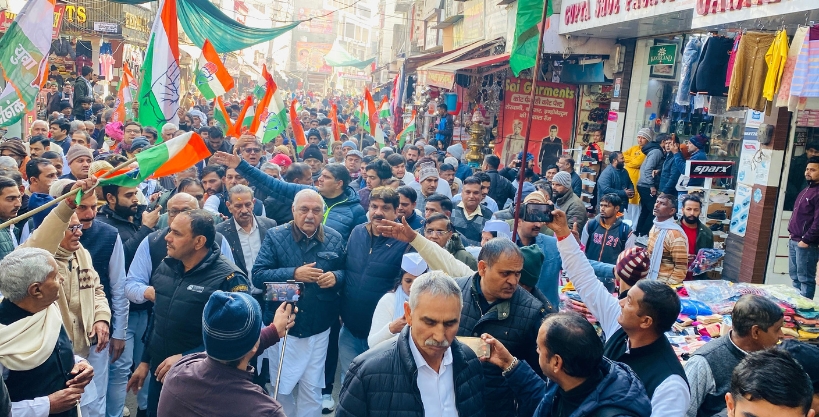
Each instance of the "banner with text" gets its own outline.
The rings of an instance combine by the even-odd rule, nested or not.
[[[499,156],[503,165],[508,165],[523,148],[526,123],[532,122],[528,152],[535,157],[535,173],[541,173],[541,167],[556,164],[559,157],[570,145],[575,115],[577,87],[573,85],[548,82],[538,82],[535,92],[535,103],[532,117],[528,113],[530,96],[532,89],[532,81],[512,77],[506,80],[504,99],[499,122],[501,129],[496,139],[495,154]]]

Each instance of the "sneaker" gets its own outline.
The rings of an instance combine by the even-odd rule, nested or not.
[[[713,212],[708,214],[707,217],[708,219],[721,220],[725,220],[726,218],[726,212],[723,210],[717,210]]]
[[[585,167],[581,167],[581,173],[595,173],[597,172],[592,169],[584,166]]]
[[[593,157],[589,156],[588,156],[584,154],[584,155],[581,156],[581,162],[594,162],[595,160]]]
[[[710,226],[710,229],[713,231],[722,231],[723,229],[723,225],[720,223],[715,223]]]
[[[130,417],[130,411],[127,406],[123,408],[123,411],[122,416],[125,417]]]
[[[322,394],[322,401],[321,405],[322,407],[322,414],[328,414],[334,411],[335,407],[335,402],[331,394]]]

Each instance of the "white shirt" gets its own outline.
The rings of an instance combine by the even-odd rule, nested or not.
[[[451,347],[446,350],[438,373],[428,365],[415,344],[414,340],[410,339],[409,344],[418,371],[417,376],[417,383],[424,408],[424,416],[429,417],[445,417],[457,416],[454,382],[454,374],[452,368],[452,358]]]
[[[487,208],[494,213],[499,211],[499,207],[497,203],[492,198],[487,195],[481,202],[481,205],[483,205]],[[452,202],[455,206],[463,200],[461,194],[457,194],[452,197]]]
[[[262,239],[255,218],[252,218],[252,223],[250,232],[247,232],[234,220],[235,225],[241,246],[245,264],[247,269],[247,275],[248,279],[252,284],[252,269],[258,254],[261,248]],[[259,294],[263,290],[255,288],[251,283],[251,290],[252,294]]]

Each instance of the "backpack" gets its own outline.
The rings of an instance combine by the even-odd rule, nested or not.
[[[619,237],[620,241],[624,244],[626,243],[631,232],[630,226],[624,222],[621,221]],[[596,230],[599,225],[599,222],[596,216],[587,222],[586,226],[589,238],[591,238],[593,231]],[[587,246],[587,242],[582,242],[584,246]]]

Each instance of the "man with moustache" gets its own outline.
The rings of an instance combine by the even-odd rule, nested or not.
[[[688,242],[688,253],[689,265],[700,249],[706,248],[710,249],[713,248],[713,232],[699,220],[702,208],[702,202],[698,196],[694,195],[684,195],[681,202],[682,208],[682,218],[679,220]],[[693,279],[706,279],[705,273],[693,276]]]
[[[205,194],[209,197],[222,193],[224,189],[223,180],[225,176],[225,167],[218,165],[207,165],[202,171],[201,178],[202,184],[205,190]]]
[[[104,185],[102,189],[103,195],[106,200],[107,204],[100,207],[98,214],[99,220],[112,226],[117,229],[123,244],[127,270],[139,245],[144,238],[153,231],[160,217],[160,210],[146,211],[147,206],[140,205],[137,194],[141,192],[136,187],[124,187],[116,185]]]
[[[634,187],[627,173],[624,168],[625,160],[622,152],[612,152],[609,156],[609,161],[610,165],[603,170],[597,182],[597,189],[598,203],[603,195],[613,193],[619,196],[622,201],[626,201],[634,196]]]
[[[347,247],[347,255],[341,295],[341,316],[344,324],[339,334],[339,359],[342,375],[345,375],[354,358],[369,349],[367,339],[376,305],[383,295],[394,288],[396,278],[399,274],[402,257],[407,247],[406,243],[384,236],[377,227],[385,220],[394,221],[397,215],[396,210],[400,202],[398,193],[390,187],[377,187],[371,193],[368,213],[370,222],[356,226],[351,233]]]

